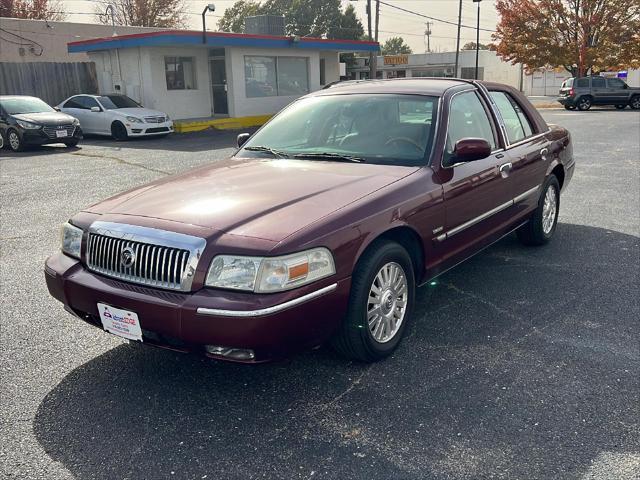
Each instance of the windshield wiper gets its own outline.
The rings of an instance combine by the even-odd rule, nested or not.
[[[351,155],[346,154],[342,154],[331,152],[312,152],[308,153],[303,153],[297,154],[292,157],[296,158],[323,159],[337,161],[345,161],[358,163],[362,163],[365,161],[363,158]]]
[[[263,146],[250,146],[243,149],[250,151],[266,152],[270,153],[276,157],[281,158],[289,158],[289,154],[286,152],[269,147]]]

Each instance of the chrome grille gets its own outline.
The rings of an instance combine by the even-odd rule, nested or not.
[[[150,228],[103,222],[94,222],[89,231],[86,255],[87,267],[94,272],[122,280],[154,287],[186,291],[190,289],[195,269],[205,243],[204,239]]]
[[[66,125],[61,125],[56,127],[52,126],[44,126],[43,129],[44,132],[50,139],[57,138],[56,131],[66,130],[67,134],[67,137],[72,137],[75,130],[75,126],[71,124]],[[65,137],[59,137],[62,138],[67,138]]]
[[[144,117],[145,122],[148,123],[163,123],[166,121],[164,116],[151,116],[149,117]]]

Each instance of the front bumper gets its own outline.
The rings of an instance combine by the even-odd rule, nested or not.
[[[80,126],[76,126],[73,131],[72,134],[65,137],[49,137],[42,128],[38,129],[25,129],[21,128],[17,129],[22,141],[26,145],[36,145],[55,144],[81,140],[83,136]]]
[[[65,305],[65,309],[90,324],[102,328],[97,307],[98,302],[133,311],[138,315],[143,333],[143,342],[178,351],[199,353],[216,358],[220,357],[206,353],[204,346],[211,345],[254,350],[255,358],[249,362],[262,362],[322,344],[329,338],[343,319],[349,300],[350,278],[337,281],[330,278],[323,282],[276,294],[258,294],[225,291],[205,288],[194,292],[178,292],[156,289],[112,279],[88,271],[79,261],[59,253],[48,258],[45,264],[45,277],[50,294]]]
[[[129,136],[134,137],[144,136],[165,135],[174,132],[173,121],[170,121],[162,123],[136,123],[126,122],[126,126]]]

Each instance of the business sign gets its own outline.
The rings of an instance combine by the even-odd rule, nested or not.
[[[408,63],[408,55],[388,55],[383,57],[384,59],[384,65],[407,65]]]

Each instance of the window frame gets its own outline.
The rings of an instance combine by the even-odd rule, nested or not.
[[[168,92],[173,91],[189,91],[198,90],[198,83],[196,63],[196,56],[164,55],[165,77],[165,85]],[[183,88],[170,87],[169,84],[167,74],[168,73],[167,66],[172,63],[176,66],[176,70],[174,72],[174,77],[178,70],[177,65],[184,62],[184,59],[189,59],[191,66],[193,80],[193,84],[192,88],[186,88],[186,83],[184,79],[184,65],[182,69],[183,81]],[[169,59],[174,59],[174,62],[169,62]]]
[[[447,145],[447,138],[449,134],[449,129],[451,118],[451,105],[455,97],[462,94],[473,93],[479,100],[487,116],[492,132],[494,138],[495,148],[491,150],[491,155],[506,149],[506,145],[502,145],[502,138],[497,127],[496,123],[498,119],[495,116],[495,114],[489,106],[486,100],[478,88],[473,88],[459,91],[454,93],[448,100],[447,117],[446,127],[444,132],[443,145],[440,160],[440,168],[445,169],[450,169],[462,164],[465,164],[469,162],[459,162],[448,165],[444,165]],[[506,136],[504,141],[507,141]]]

